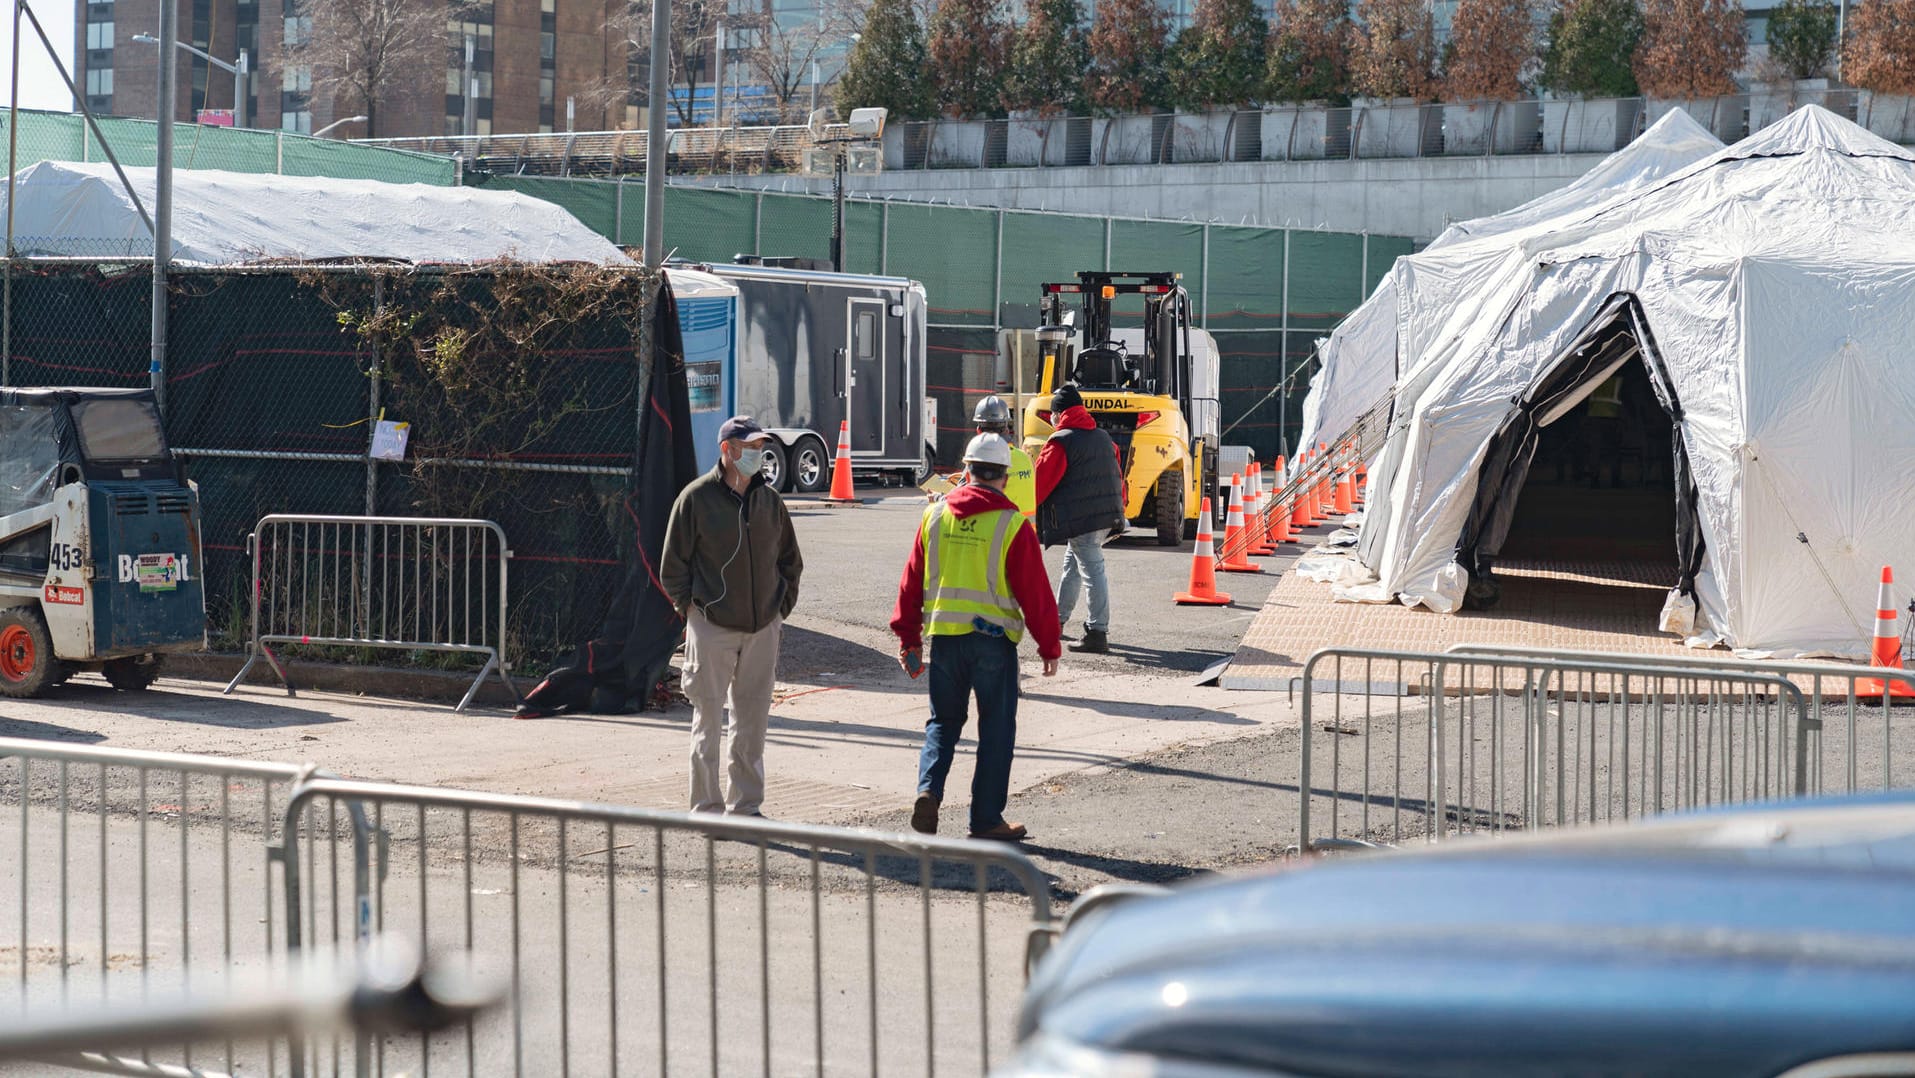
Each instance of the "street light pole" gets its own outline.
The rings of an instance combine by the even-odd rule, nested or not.
[[[237,64],[230,64],[186,42],[174,41],[176,48],[205,60],[210,64],[234,75],[234,127],[246,127],[246,77],[250,71],[248,51],[243,48],[238,51]],[[147,34],[135,34],[131,39],[136,42],[159,45],[159,39]]]
[[[667,77],[670,60],[670,6],[668,0],[653,0],[651,16],[651,39],[649,57],[649,85],[643,251],[645,264],[654,269],[661,267],[665,254],[663,230],[667,133],[666,116]]]
[[[170,257],[173,166],[173,130],[176,107],[177,42],[177,0],[161,0],[158,43],[160,50],[157,84],[156,190],[154,215],[149,377],[158,407],[164,415],[168,301],[167,273]]]

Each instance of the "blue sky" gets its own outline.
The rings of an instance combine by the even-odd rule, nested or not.
[[[21,74],[19,90],[21,107],[72,111],[72,102],[53,63],[46,54],[31,26],[23,16],[21,20]],[[75,4],[58,0],[38,0],[32,8],[71,74]],[[8,103],[12,74],[13,32],[12,5],[0,9],[0,107]]]

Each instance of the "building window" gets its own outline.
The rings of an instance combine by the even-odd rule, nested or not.
[[[310,134],[312,130],[312,115],[310,110],[304,109],[282,112],[282,130],[289,132],[303,134]]]
[[[556,0],[541,0],[541,5],[540,9],[543,14],[553,15],[556,11]]]
[[[555,56],[555,33],[540,33],[540,51],[541,59],[545,61],[553,60]]]
[[[286,16],[283,21],[283,34],[284,42],[287,47],[297,47],[309,40],[312,30],[312,16]]]
[[[291,65],[282,70],[282,90],[289,93],[298,93],[302,94],[311,92],[311,68],[307,65]]]
[[[554,78],[552,74],[541,74],[539,81],[539,101],[542,106],[551,107],[554,102]]]
[[[103,97],[112,95],[114,91],[114,72],[111,67],[100,69],[89,69],[86,73],[86,92],[88,96],[99,96]]]
[[[103,22],[89,22],[86,27],[87,50],[105,50],[114,48],[115,24],[112,20]]]

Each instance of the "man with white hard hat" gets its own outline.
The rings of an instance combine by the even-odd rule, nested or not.
[[[921,833],[935,833],[944,788],[973,694],[978,703],[978,745],[969,814],[970,837],[1014,842],[1026,838],[1025,826],[1005,820],[1019,695],[1017,645],[1027,630],[1036,638],[1044,676],[1054,675],[1062,648],[1058,616],[1035,530],[1003,492],[1012,462],[1011,444],[998,434],[984,433],[971,440],[963,457],[973,480],[926,509],[902,577],[891,626],[900,640],[900,664],[915,679],[929,666],[930,717],[927,723],[911,826]],[[933,639],[929,663],[922,659],[922,642],[926,634]]]

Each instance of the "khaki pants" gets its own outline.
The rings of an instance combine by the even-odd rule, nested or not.
[[[692,811],[727,812],[739,815],[758,813],[764,796],[764,746],[779,649],[782,618],[755,633],[735,630],[713,624],[694,606],[688,618],[685,659],[681,676],[683,688],[693,707],[689,800]],[[727,707],[730,714],[729,786],[721,790],[717,766]]]

